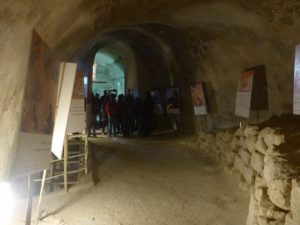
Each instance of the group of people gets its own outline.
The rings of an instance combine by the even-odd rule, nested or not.
[[[135,130],[139,134],[145,136],[149,136],[151,133],[151,126],[153,105],[150,93],[146,92],[143,99],[135,98],[129,89],[126,94],[117,95],[117,90],[106,91],[106,89],[101,97],[98,93],[94,95],[92,92],[90,122],[89,133],[90,136],[92,131],[94,136],[96,135],[96,129],[101,129],[103,134],[107,134],[110,136],[115,136],[118,134],[122,134],[125,138],[133,135]]]

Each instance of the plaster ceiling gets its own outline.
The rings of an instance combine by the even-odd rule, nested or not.
[[[138,24],[155,23],[165,24],[190,31],[205,36],[204,39],[214,38],[215,36],[223,33],[235,27],[244,27],[250,29],[262,30],[266,26],[273,26],[275,23],[283,26],[294,26],[299,24],[298,20],[300,13],[300,3],[295,0],[254,0],[250,1],[246,0],[170,0],[116,0],[112,1],[104,0],[65,0],[63,5],[59,0],[36,1],[38,0],[27,3],[29,7],[29,18],[33,18],[35,24],[34,26],[52,48],[57,50],[58,52],[64,47],[64,53],[60,52],[63,56],[74,56],[77,49],[85,47],[86,43],[92,40],[96,37],[113,29],[117,29],[123,26],[134,26]],[[20,6],[14,3],[17,10]],[[10,8],[8,4],[6,8]]]

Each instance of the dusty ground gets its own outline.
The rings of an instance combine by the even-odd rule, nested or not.
[[[245,224],[248,208],[248,195],[240,191],[232,178],[224,173],[220,166],[211,159],[184,149],[177,139],[168,140],[154,139],[148,140],[144,139],[132,140],[113,138],[98,138],[92,140],[92,147],[94,154],[94,163],[92,174],[97,183],[94,187],[86,187],[73,191],[68,194],[63,193],[55,194],[45,198],[42,207],[45,211],[44,224],[87,225],[241,225]]]

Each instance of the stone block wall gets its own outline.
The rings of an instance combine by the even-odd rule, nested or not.
[[[246,225],[300,225],[300,182],[297,182],[297,174],[295,169],[288,162],[284,154],[280,153],[279,146],[285,142],[285,136],[276,130],[268,127],[263,129],[253,126],[247,126],[234,130],[219,131],[215,133],[210,133],[200,132],[195,140],[189,141],[189,145],[199,151],[212,156],[218,159],[224,164],[224,168],[233,175],[237,177],[239,187],[245,191],[249,192],[250,198],[250,202],[248,216]]]

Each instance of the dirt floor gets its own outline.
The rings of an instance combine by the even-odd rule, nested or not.
[[[92,155],[94,159],[91,174],[96,184],[77,189],[67,194],[61,192],[44,198],[42,206],[44,218],[41,224],[90,225],[244,225],[246,220],[249,200],[248,194],[239,190],[233,177],[226,175],[221,166],[210,158],[188,150],[180,144],[180,140],[172,138],[131,139],[99,137],[91,139]]]

